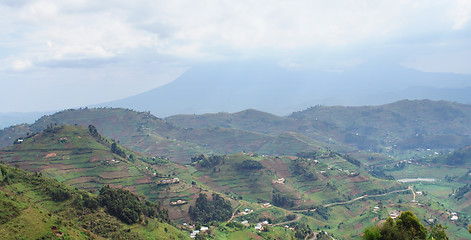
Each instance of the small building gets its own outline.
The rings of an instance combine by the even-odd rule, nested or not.
[[[389,214],[391,218],[396,219],[399,215],[400,213],[396,211],[394,211]]]
[[[247,227],[249,226],[249,224],[247,220],[245,220],[240,223]]]
[[[259,230],[259,231],[263,230],[263,225],[262,227],[261,223],[259,223],[255,226],[255,230]]]
[[[276,180],[272,180],[272,183],[283,184],[284,184],[285,180],[285,178],[280,178]]]
[[[178,201],[173,201],[169,203],[172,205],[180,205],[185,204],[188,202],[184,200],[176,200]]]
[[[158,182],[161,184],[168,184],[179,183],[179,178],[174,178],[172,179],[163,179]]]
[[[262,208],[267,208],[271,207],[271,204],[269,203],[264,203],[263,205],[262,203]]]
[[[201,232],[199,230],[195,230],[190,234],[190,238],[196,238],[196,236]]]

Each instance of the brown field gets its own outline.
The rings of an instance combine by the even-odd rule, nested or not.
[[[115,171],[111,172],[103,172],[99,174],[99,177],[107,179],[111,179],[122,178],[131,177],[131,175],[126,171]]]
[[[139,184],[151,183],[152,182],[152,178],[147,176],[144,177],[140,179],[135,180],[136,183]]]
[[[57,156],[57,153],[53,152],[51,153],[49,153],[45,156],[46,158],[55,157]]]
[[[281,159],[275,158],[276,159],[269,160],[265,160],[261,161],[261,162],[265,168],[266,168],[273,172],[276,172],[276,175],[279,177],[285,178],[291,176],[291,173],[289,169],[289,165],[282,162]]]

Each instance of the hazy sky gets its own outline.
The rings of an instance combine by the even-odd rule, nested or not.
[[[341,70],[368,60],[388,60],[425,71],[467,73],[471,75],[471,0],[379,0],[363,1],[359,0],[253,1],[237,0],[205,1],[109,0],[0,0],[0,112],[46,111],[87,105],[121,98],[139,93],[169,82],[190,67],[200,62],[251,59],[268,59],[287,67],[307,67],[322,70]]]

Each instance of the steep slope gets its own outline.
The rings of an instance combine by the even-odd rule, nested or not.
[[[42,173],[74,187],[95,191],[105,185],[124,188],[136,193],[144,195],[148,199],[155,202],[161,202],[166,206],[171,206],[170,202],[177,199],[192,200],[196,191],[195,187],[191,185],[191,179],[185,167],[175,164],[163,159],[149,157],[127,149],[101,136],[94,127],[85,128],[80,126],[61,125],[57,126],[50,126],[42,132],[35,134],[31,134],[20,143],[0,150],[0,159],[4,162],[30,171]],[[184,219],[187,215],[187,206],[174,207],[169,216],[173,219]],[[161,184],[161,181],[179,177],[179,181],[172,184]]]
[[[136,206],[142,203],[146,206],[153,206],[158,215],[143,214],[140,216],[145,222],[140,223],[126,224],[108,210],[103,194],[96,195],[62,184],[55,180],[47,178],[38,173],[31,173],[15,168],[0,164],[2,168],[0,194],[0,235],[2,239],[124,239],[155,239],[158,235],[159,239],[189,239],[188,234],[172,226],[165,217],[165,211],[154,205],[144,204],[144,200],[137,200],[133,202]],[[119,197],[130,197],[136,199],[139,197],[117,190],[109,190],[113,192],[121,192]]]

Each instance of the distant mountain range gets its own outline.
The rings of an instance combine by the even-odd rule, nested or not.
[[[48,116],[42,117],[33,124],[25,124],[13,126],[0,131],[0,147],[12,144],[14,140],[27,134],[42,131],[52,124],[75,124],[83,126],[93,125],[106,137],[120,141],[125,147],[157,156],[169,157],[173,162],[188,163],[191,157],[200,154],[228,154],[242,151],[273,155],[294,154],[305,151],[327,148],[342,152],[350,152],[356,149],[378,151],[389,149],[407,150],[420,148],[424,149],[454,149],[471,144],[471,105],[441,101],[419,100],[403,100],[394,103],[377,106],[349,107],[333,106],[317,106],[283,117],[255,110],[246,110],[239,112],[196,115],[177,115],[163,119],[158,118],[149,113],[116,108],[106,108],[67,110]]]
[[[365,63],[350,69],[340,72],[325,72],[309,69],[290,69],[274,64],[255,62],[229,62],[225,63],[214,63],[193,67],[177,79],[165,85],[135,96],[94,106],[122,107],[142,111],[151,111],[155,116],[164,117],[179,114],[194,114],[241,111],[245,109],[256,109],[278,115],[284,115],[316,105],[341,105],[352,106],[385,104],[403,99],[420,99],[443,100],[465,103],[471,103],[471,76],[448,73],[433,73],[423,72],[398,65],[382,63]]]

